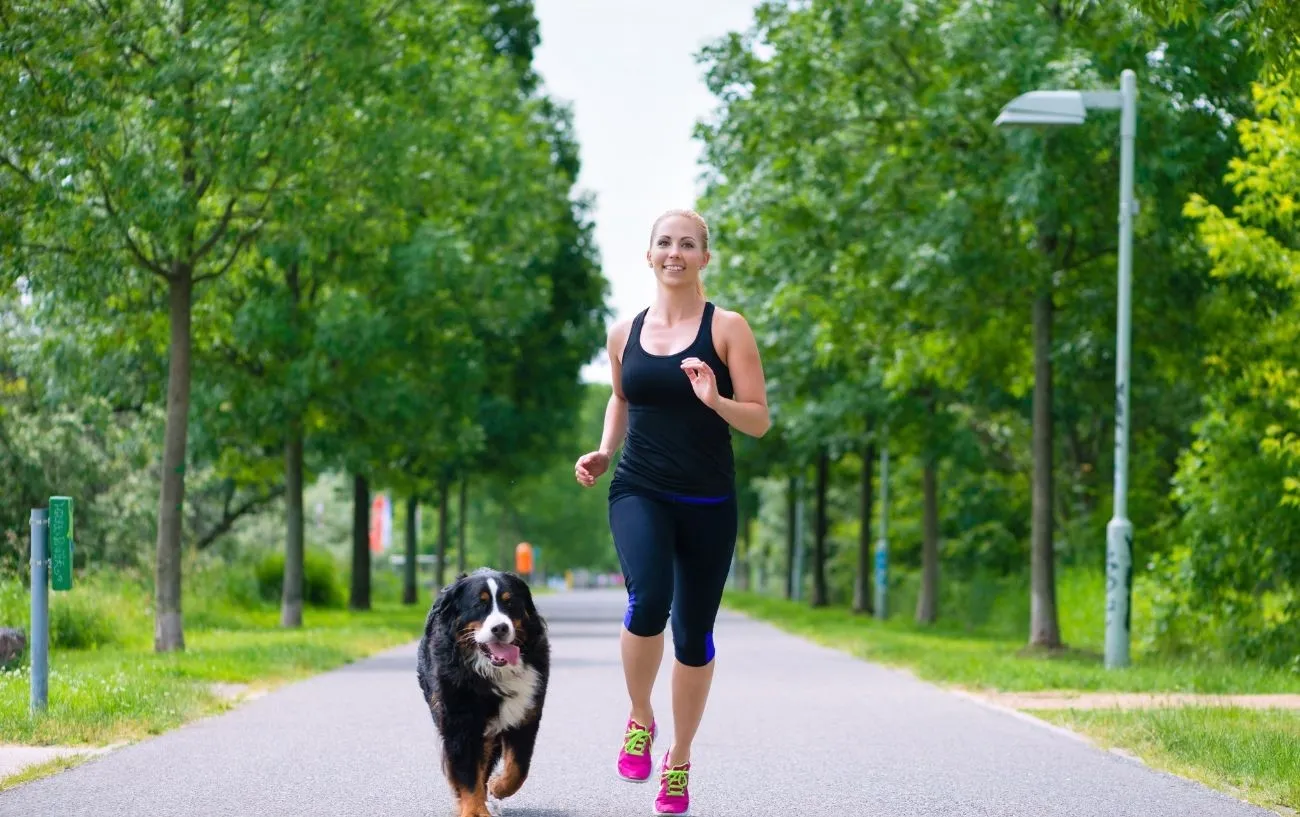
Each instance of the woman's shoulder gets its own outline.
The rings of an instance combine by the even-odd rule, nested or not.
[[[611,358],[621,361],[622,353],[627,344],[635,316],[617,320],[608,326],[606,342],[607,352]]]
[[[715,333],[721,332],[726,336],[741,336],[752,333],[747,320],[739,311],[725,308],[715,303],[714,307],[713,326]]]

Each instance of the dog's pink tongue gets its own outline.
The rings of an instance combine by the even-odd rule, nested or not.
[[[505,660],[508,664],[513,665],[517,663],[519,658],[519,648],[515,645],[496,642],[488,642],[488,650],[496,657]]]

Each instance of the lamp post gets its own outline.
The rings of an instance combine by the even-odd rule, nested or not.
[[[1109,668],[1129,666],[1130,606],[1132,575],[1132,525],[1127,516],[1127,481],[1129,438],[1129,383],[1131,328],[1132,217],[1136,211],[1133,189],[1137,91],[1135,73],[1126,68],[1122,73],[1119,91],[1037,90],[1020,95],[1005,106],[995,121],[995,126],[1022,125],[1078,125],[1084,123],[1089,109],[1120,110],[1120,154],[1117,334],[1116,350],[1115,457],[1113,484],[1113,515],[1107,526],[1105,664]]]

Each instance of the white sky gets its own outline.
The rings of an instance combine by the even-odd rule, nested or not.
[[[610,281],[610,303],[616,319],[632,316],[652,301],[655,279],[643,260],[653,219],[665,209],[694,206],[698,189],[700,144],[691,136],[696,121],[709,115],[715,103],[703,80],[704,67],[696,64],[693,57],[703,45],[730,31],[745,31],[752,19],[753,0],[533,0],[542,40],[533,61],[550,95],[571,103],[582,165],[577,187],[595,194],[595,237],[606,278]],[[602,355],[582,372],[585,381],[609,383],[609,372]]]

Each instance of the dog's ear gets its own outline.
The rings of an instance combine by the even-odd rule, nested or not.
[[[468,572],[463,571],[458,573],[453,581],[453,584],[465,579],[469,576]]]
[[[432,614],[438,617],[443,617],[453,604],[461,586],[464,575],[458,577],[450,583],[439,589],[432,604]]]
[[[527,581],[515,573],[507,572],[506,575],[517,590],[517,594],[522,601],[524,608],[524,614],[527,619],[540,622],[541,618],[535,605],[532,590]]]

